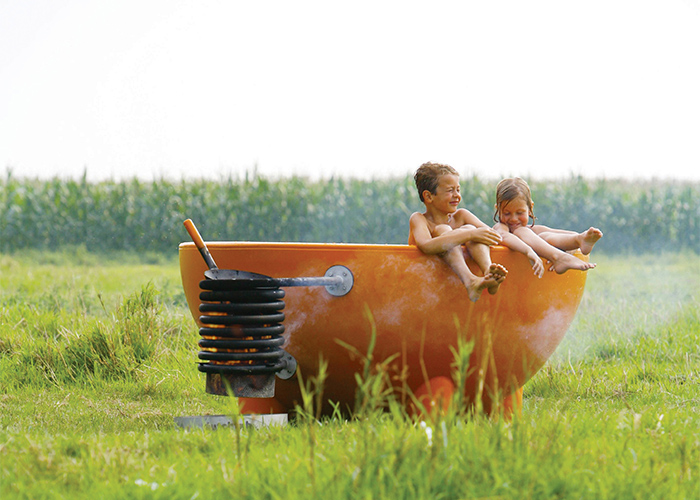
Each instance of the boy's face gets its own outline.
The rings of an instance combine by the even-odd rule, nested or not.
[[[445,213],[453,213],[457,211],[461,198],[459,180],[458,176],[450,174],[446,174],[441,176],[438,182],[438,186],[435,194],[430,193],[430,199],[434,207]]]
[[[528,225],[530,211],[525,200],[521,198],[517,198],[502,204],[499,215],[500,222],[508,226],[510,233],[519,227],[524,227]]]

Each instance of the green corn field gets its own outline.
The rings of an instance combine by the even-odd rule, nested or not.
[[[252,174],[215,180],[136,180],[89,182],[84,178],[43,180],[15,177],[9,171],[0,181],[0,251],[7,252],[25,249],[53,249],[64,246],[83,246],[91,251],[172,252],[180,242],[190,240],[181,223],[186,218],[193,219],[205,240],[279,241],[399,244],[406,243],[410,213],[423,210],[411,177],[370,180],[335,178],[314,181],[301,177],[272,179]],[[628,181],[571,177],[559,181],[530,180],[538,222],[549,226],[581,231],[595,225],[606,235],[596,247],[599,252],[700,251],[700,183],[668,181]],[[492,224],[497,179],[462,178],[463,205],[488,224]]]

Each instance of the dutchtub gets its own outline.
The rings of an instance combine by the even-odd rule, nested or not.
[[[451,368],[460,337],[473,344],[464,396],[473,404],[480,401],[486,411],[491,411],[504,401],[507,407],[520,400],[523,385],[540,369],[559,345],[574,317],[582,297],[586,280],[586,272],[569,271],[561,275],[549,271],[540,279],[535,277],[525,256],[501,246],[491,247],[492,261],[506,267],[509,274],[496,295],[484,292],[477,302],[471,302],[460,281],[439,257],[423,255],[416,247],[405,245],[337,244],[213,241],[206,244],[218,267],[256,273],[275,278],[324,276],[332,266],[342,266],[352,273],[352,288],[342,296],[332,294],[323,286],[297,286],[284,288],[282,349],[296,361],[297,375],[276,379],[273,398],[240,398],[243,413],[288,413],[301,401],[298,377],[299,370],[304,379],[317,374],[320,356],[329,363],[323,398],[339,404],[341,409],[352,409],[355,399],[356,383],[355,374],[362,371],[364,360],[360,354],[368,354],[373,337],[373,364],[392,358],[389,364],[397,393],[407,405],[411,404],[410,392],[428,407],[446,404],[455,392]],[[188,305],[194,319],[201,328],[201,282],[208,267],[194,243],[186,242],[179,246],[181,277]],[[477,267],[467,258],[469,265],[476,274]],[[587,256],[576,253],[577,258],[586,260]]]

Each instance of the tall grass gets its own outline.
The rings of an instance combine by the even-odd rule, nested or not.
[[[175,265],[172,259],[168,273],[160,266],[137,264],[111,263],[106,259],[88,259],[80,254],[42,254],[34,251],[20,257],[0,256],[0,370],[3,390],[29,388],[39,391],[54,387],[79,386],[102,386],[114,383],[131,383],[144,377],[152,381],[164,364],[170,366],[189,358],[183,356],[194,342],[194,324],[184,315],[186,307]],[[170,312],[175,306],[179,314],[174,315]]]
[[[0,499],[9,498],[401,498],[652,498],[700,498],[700,403],[698,399],[700,259],[692,253],[657,256],[605,256],[591,275],[579,313],[557,355],[526,386],[523,412],[510,421],[465,412],[462,404],[415,420],[387,389],[387,368],[367,350],[358,379],[356,418],[318,417],[326,383],[324,361],[316,373],[303,373],[297,419],[283,428],[252,429],[241,427],[185,431],[174,428],[173,416],[237,413],[234,399],[206,396],[202,376],[196,369],[196,328],[182,297],[175,262],[153,266],[102,263],[85,266],[86,256],[34,253],[0,258]],[[470,345],[455,349],[451,362],[458,387],[466,372]],[[114,372],[102,365],[113,362]]]
[[[41,180],[16,178],[9,172],[0,182],[0,250],[37,249],[54,249],[63,245],[83,246],[96,251],[127,250],[141,252],[172,252],[180,242],[188,239],[181,224],[184,219],[193,218],[206,240],[223,240],[382,243],[406,243],[410,213],[423,209],[410,177],[367,181],[336,178],[314,181],[300,177],[270,179],[253,174],[240,178],[223,178],[219,180],[172,181],[163,179],[151,182],[136,180],[89,183],[85,178]],[[606,234],[596,248],[598,252],[685,250],[700,253],[700,183],[658,182],[637,182],[572,177],[556,182],[536,180],[531,183],[537,216],[542,224],[581,231],[593,225],[601,228]],[[471,177],[462,179],[463,204],[486,223],[492,222],[496,180]]]

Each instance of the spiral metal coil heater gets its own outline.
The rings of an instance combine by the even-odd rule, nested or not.
[[[330,267],[323,277],[278,278],[242,271],[218,268],[192,221],[188,219],[184,224],[209,268],[204,274],[206,279],[200,281],[200,336],[198,357],[201,361],[198,369],[207,374],[206,391],[212,394],[242,397],[267,398],[274,396],[275,376],[286,380],[295,374],[297,363],[291,355],[282,349],[285,316],[283,312],[285,292],[280,287],[307,286],[324,286],[332,296],[343,296],[351,290],[353,285],[353,274],[347,267],[340,265]]]

